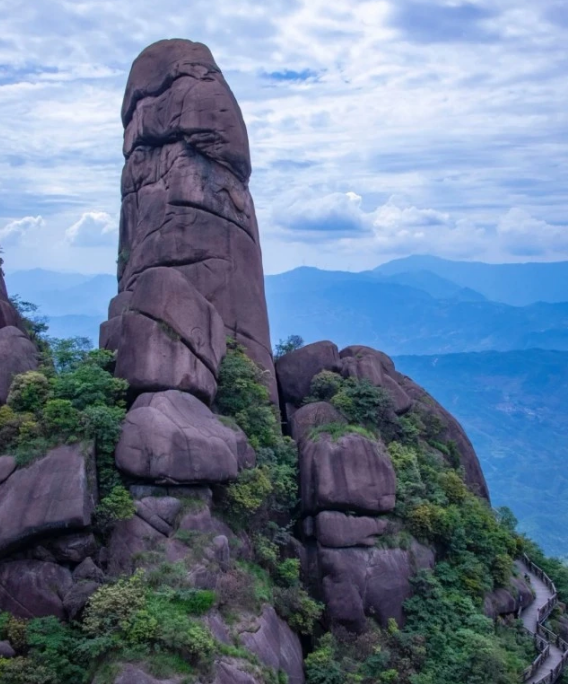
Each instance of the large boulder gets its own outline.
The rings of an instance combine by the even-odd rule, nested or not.
[[[337,548],[359,546],[374,546],[378,538],[387,530],[389,523],[386,519],[361,516],[350,516],[337,511],[322,511],[315,518],[314,525],[315,537],[321,546]]]
[[[398,373],[397,377],[400,385],[414,402],[415,409],[429,420],[437,432],[435,436],[437,441],[445,444],[450,441],[454,443],[459,456],[460,464],[465,470],[465,483],[478,495],[489,500],[489,491],[479,461],[472,444],[465,432],[457,420],[422,388],[408,377]]]
[[[226,482],[236,477],[240,466],[254,463],[254,455],[243,433],[225,425],[197,398],[189,394],[173,390],[164,392],[148,393],[139,396],[126,417],[115,453],[117,466],[127,474],[158,483],[213,483]]]
[[[273,607],[265,605],[261,615],[248,624],[246,629],[240,630],[239,639],[242,645],[259,658],[262,663],[277,672],[281,670],[288,676],[288,684],[303,684],[305,680],[303,669],[303,652],[299,638],[291,629],[276,613]]]
[[[310,438],[313,429],[320,426],[337,423],[340,424],[346,424],[348,420],[328,402],[316,402],[307,404],[296,411],[292,416],[289,422],[289,426],[292,438],[299,444],[304,441]]]
[[[93,448],[91,444],[80,443],[72,445],[60,446],[48,452],[46,456],[36,461],[26,468],[16,470],[0,486],[0,552],[10,548],[46,533],[76,530],[90,525],[96,501],[96,484]]]
[[[125,163],[123,172],[118,271],[120,293],[133,292],[131,301],[118,301],[109,315],[121,315],[127,307],[136,306],[137,283],[149,269],[162,266],[176,273],[197,290],[222,318],[225,332],[244,345],[250,357],[264,368],[272,398],[277,397],[271,350],[257,222],[248,184],[251,168],[247,133],[239,107],[220,70],[207,47],[199,43],[177,39],[160,41],[146,48],[133,63],[127,84],[122,111]],[[154,332],[153,352],[160,351],[168,360],[173,354],[177,365],[189,365],[173,345],[155,341],[158,333]],[[166,360],[160,371],[160,384],[146,389],[192,389],[175,384]],[[139,325],[121,332],[125,349],[132,350],[142,334]],[[159,320],[164,320],[164,306],[180,308],[176,301],[166,302],[153,297],[149,299]],[[111,349],[117,342],[117,326],[105,325],[101,341]]]
[[[512,577],[510,581],[509,587],[500,587],[485,595],[484,604],[484,612],[489,617],[494,618],[500,615],[517,614],[519,610],[527,607],[533,602],[534,598],[531,587],[520,577]]]
[[[278,381],[280,396],[283,404],[292,406],[291,414],[310,393],[311,381],[316,374],[324,370],[336,372],[341,372],[341,362],[337,346],[328,340],[310,344],[288,353],[276,360],[275,367]]]
[[[391,617],[401,626],[404,622],[403,604],[412,594],[410,579],[419,569],[433,567],[435,560],[434,552],[414,542],[409,550],[376,548],[372,549],[349,548],[333,549],[321,547],[318,553],[318,559],[322,581],[322,588],[329,618],[333,624],[339,624],[358,632],[365,627],[366,617],[372,617],[385,627]]]
[[[38,354],[34,345],[23,331],[14,326],[7,326],[0,329],[0,405],[5,404],[7,399],[11,383],[15,375],[37,369],[38,365]]]
[[[72,576],[69,570],[57,564],[33,560],[18,560],[0,564],[0,611],[6,611],[23,618],[43,617],[53,615],[61,619],[65,619],[66,613],[63,601],[72,586]]]
[[[394,364],[386,354],[366,346],[354,345],[343,349],[340,353],[342,366],[341,373],[345,378],[352,377],[359,379],[366,380],[375,386],[381,387],[388,392],[393,402],[395,412],[400,415],[408,411],[412,405],[412,401],[405,391],[398,385]]]
[[[348,433],[335,441],[329,434],[321,433],[315,440],[309,439],[301,443],[299,451],[300,463],[300,480],[302,509],[305,514],[312,514],[323,510],[354,511],[364,513],[377,513],[390,511],[395,507],[396,478],[390,458],[381,440],[371,440],[357,433]]]

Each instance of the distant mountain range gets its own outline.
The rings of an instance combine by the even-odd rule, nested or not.
[[[547,553],[557,556],[566,556],[568,539],[567,419],[568,411],[568,358],[565,352],[533,349],[524,351],[470,353],[430,356],[410,356],[394,357],[397,368],[424,387],[460,421],[471,439],[480,458],[495,506],[508,505],[518,517],[521,529],[540,542]]]
[[[473,262],[457,262],[426,256],[414,256],[384,264],[374,270],[355,273],[303,267],[281,274],[266,277],[266,290],[273,340],[299,333],[307,342],[328,338],[343,346],[358,341],[379,348],[390,354],[425,354],[537,348],[567,350],[567,262],[493,265]],[[35,269],[8,274],[6,279],[9,291],[37,304],[50,321],[53,336],[64,337],[79,333],[97,341],[99,323],[105,319],[109,300],[116,292],[116,277],[106,274],[92,276],[59,273]]]

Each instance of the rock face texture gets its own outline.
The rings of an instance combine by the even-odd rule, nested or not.
[[[38,359],[37,350],[26,334],[22,321],[18,313],[9,300],[1,266],[2,261],[0,258],[0,405],[5,404],[13,377],[17,374],[36,369],[38,365]]]
[[[255,463],[255,454],[249,445],[243,432],[226,426],[197,398],[184,392],[171,390],[164,392],[140,394],[127,415],[116,451],[116,461],[119,468],[130,475],[158,483],[211,483],[226,482],[236,477],[240,468]]]
[[[102,327],[101,345],[118,349],[117,373],[128,379],[135,391],[178,389],[192,392],[208,403],[212,399],[219,362],[224,352],[224,335],[231,335],[247,348],[249,356],[267,370],[270,390],[276,396],[257,223],[248,185],[251,168],[247,133],[238,104],[206,45],[185,40],[164,40],[147,47],[134,62],[128,80],[122,111],[125,164],[123,172],[118,278],[120,294],[110,306],[110,320]]]
[[[96,485],[94,481],[94,456],[92,446],[77,444],[70,446],[62,446],[52,450],[45,456],[26,468],[15,470],[0,486],[0,553],[18,544],[28,541],[42,533],[77,529],[89,526],[96,502]]]
[[[395,474],[389,457],[381,441],[372,441],[358,434],[348,434],[335,441],[328,434],[320,434],[316,440],[309,439],[302,441],[299,456],[302,510],[306,514],[312,514],[324,510],[349,510],[364,513],[376,513],[392,511],[395,504],[396,482]]]

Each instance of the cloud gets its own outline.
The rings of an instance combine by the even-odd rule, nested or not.
[[[530,257],[541,255],[547,249],[560,253],[568,250],[568,226],[551,225],[544,221],[535,218],[526,211],[520,208],[511,208],[501,219],[497,227],[497,233],[504,247],[513,254],[525,257]]]
[[[174,35],[204,42],[210,47],[237,98],[248,128],[253,166],[251,188],[257,209],[266,265],[273,271],[304,262],[331,268],[343,267],[350,246],[354,267],[370,258],[378,259],[383,241],[402,250],[419,244],[430,253],[466,252],[474,246],[481,257],[507,261],[524,259],[522,243],[535,259],[562,258],[560,228],[566,225],[567,104],[565,3],[561,0],[339,0],[333,7],[324,0],[215,2],[196,0],[192,14],[180,15],[180,0],[163,0],[160,17],[152,0],[125,0],[119,3],[53,1],[49,3],[28,3],[17,12],[4,12],[4,40],[0,41],[0,133],[3,143],[0,153],[0,227],[22,214],[45,217],[47,228],[33,237],[41,242],[36,252],[25,245],[10,250],[10,267],[50,266],[55,256],[49,245],[64,245],[77,254],[77,269],[92,269],[95,251],[72,250],[77,244],[111,244],[115,238],[106,220],[92,219],[100,227],[78,228],[76,237],[69,227],[82,215],[119,215],[122,131],[119,112],[130,63],[150,42]],[[517,240],[501,221],[515,207],[539,223]],[[114,256],[111,249],[101,250],[105,270],[114,271]],[[362,200],[350,200],[349,192],[356,192]],[[543,247],[532,233],[543,236]]]
[[[116,244],[118,239],[118,227],[116,219],[104,212],[87,212],[82,214],[81,218],[66,230],[65,236],[69,243],[79,247],[93,247],[112,246]]]
[[[20,219],[11,221],[0,229],[0,246],[15,247],[27,242],[30,233],[45,226],[45,222],[42,216],[27,216]]]

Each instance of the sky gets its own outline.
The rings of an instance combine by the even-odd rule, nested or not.
[[[6,271],[36,268],[92,273],[116,271],[120,176],[123,162],[120,107],[130,65],[141,49],[160,38],[186,38],[208,44],[240,104],[249,132],[253,169],[250,187],[256,205],[266,273],[277,273],[302,265],[328,269],[363,270],[408,254],[432,254],[448,258],[497,262],[562,260],[567,255],[567,4],[558,0],[376,0],[372,2],[352,0],[191,0],[0,0],[0,238]]]

